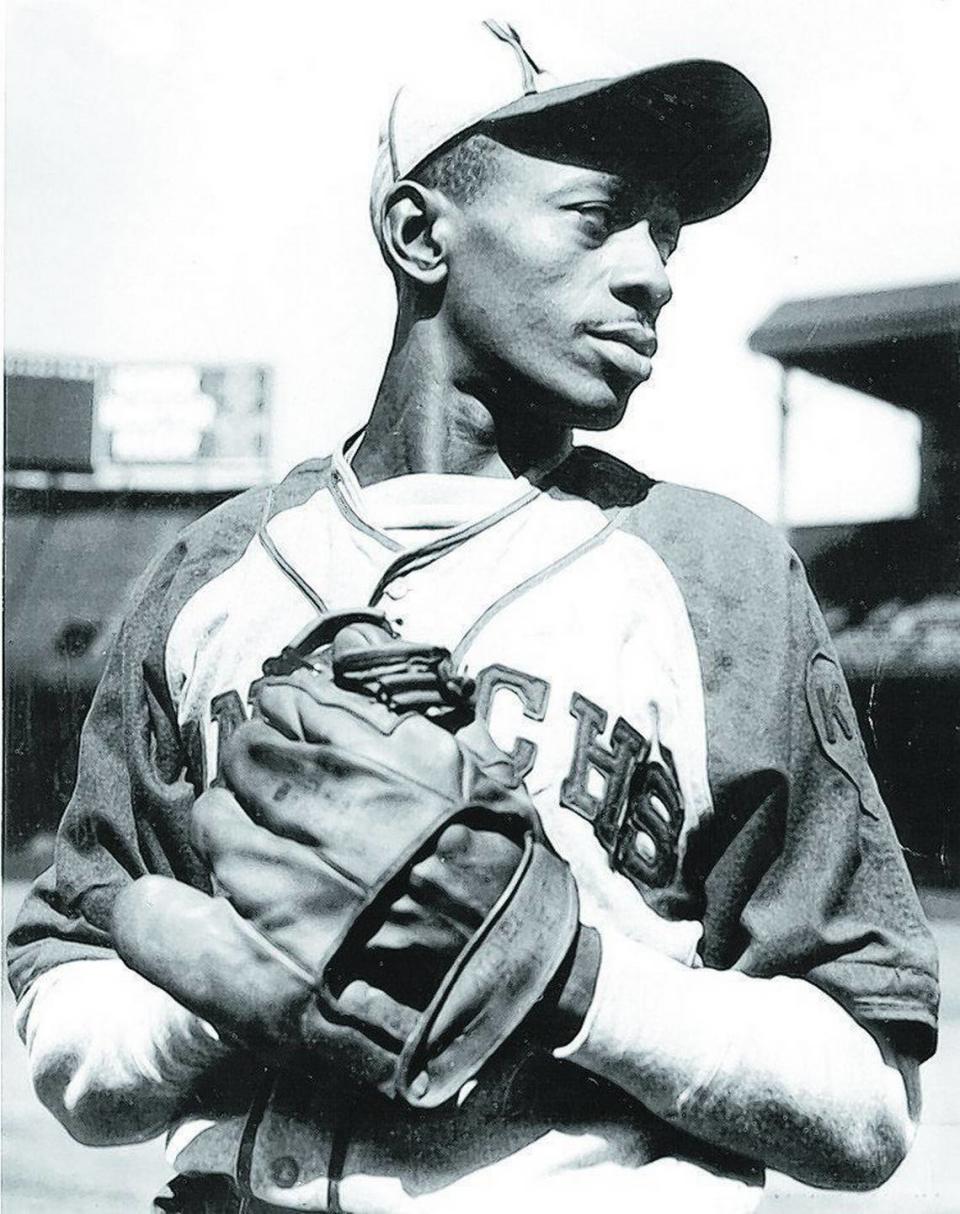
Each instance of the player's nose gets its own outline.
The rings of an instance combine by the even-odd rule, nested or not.
[[[672,289],[659,247],[651,235],[649,222],[645,220],[619,232],[607,243],[614,258],[609,287],[616,298],[633,308],[652,324],[661,310],[672,297]]]

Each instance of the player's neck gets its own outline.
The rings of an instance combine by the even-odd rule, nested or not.
[[[362,485],[412,473],[429,472],[501,477],[535,474],[539,468],[554,465],[571,444],[569,430],[532,428],[527,414],[512,401],[512,407],[496,408],[487,392],[463,374],[435,325],[414,325],[405,333],[397,333],[365,433],[353,460],[353,468]]]

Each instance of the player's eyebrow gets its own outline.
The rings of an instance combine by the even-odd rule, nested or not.
[[[587,191],[601,191],[614,199],[624,190],[624,181],[617,175],[597,170],[584,170],[583,172],[571,178],[558,188],[549,192],[546,196],[547,202],[554,202]]]

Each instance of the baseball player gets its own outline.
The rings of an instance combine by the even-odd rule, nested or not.
[[[10,939],[10,973],[37,1094],[77,1139],[99,1145],[164,1133],[177,1177],[155,1208],[170,1211],[577,1211],[600,1199],[608,1210],[747,1212],[758,1205],[766,1165],[822,1187],[868,1188],[883,1182],[907,1152],[919,1111],[918,1066],[935,1049],[937,984],[932,943],[866,759],[842,673],[797,559],[776,532],[728,500],[654,480],[571,437],[571,429],[610,429],[651,370],[658,314],[671,298],[667,266],[682,228],[736,205],[760,178],[769,148],[768,114],[754,86],[736,69],[710,60],[668,64],[615,79],[561,82],[543,72],[510,26],[490,21],[472,30],[471,70],[434,60],[397,96],[384,128],[371,197],[373,226],[399,295],[396,336],[367,426],[325,458],[300,465],[278,487],[244,494],[192,525],[144,576],[85,725],[76,790],[60,830],[54,867],[38,879]]]

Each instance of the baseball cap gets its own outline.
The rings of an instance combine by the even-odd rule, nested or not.
[[[469,133],[481,130],[529,153],[635,175],[670,192],[686,225],[719,215],[744,198],[758,181],[769,155],[770,129],[768,111],[756,87],[738,69],[716,60],[696,59],[666,63],[611,78],[563,80],[540,68],[510,24],[490,19],[465,29],[459,53],[431,57],[429,64],[397,92],[381,134],[371,192],[371,219],[379,240],[385,204],[394,182],[414,175],[429,159]]]

